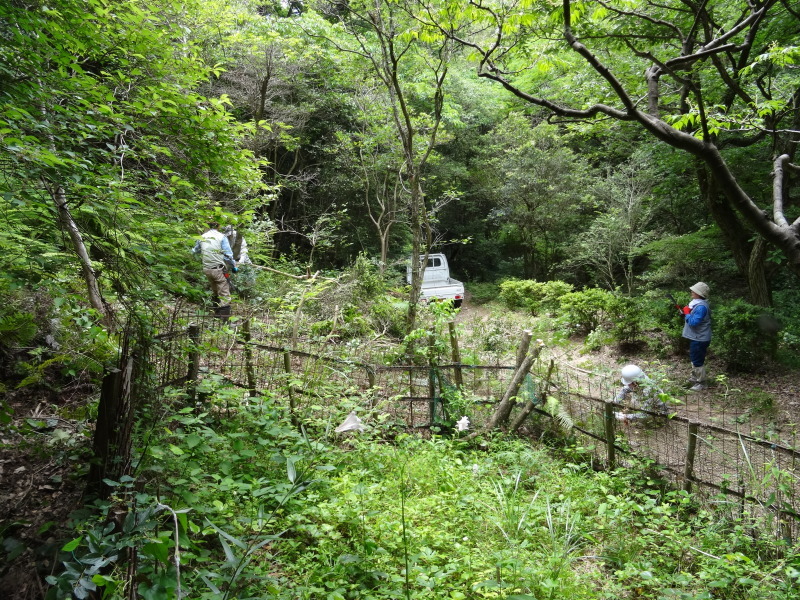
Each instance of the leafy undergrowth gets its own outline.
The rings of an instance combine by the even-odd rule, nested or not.
[[[153,428],[139,457],[136,478],[113,483],[114,498],[74,516],[79,524],[59,556],[66,569],[49,577],[51,597],[86,597],[96,589],[106,598],[123,598],[134,585],[139,596],[146,599],[191,598],[361,599],[428,598],[456,599],[511,598],[797,598],[800,558],[769,534],[774,525],[738,510],[709,512],[694,505],[689,494],[669,490],[648,477],[644,467],[603,474],[587,469],[578,453],[558,460],[546,449],[523,440],[492,437],[472,445],[452,436],[424,438],[398,433],[377,417],[362,434],[334,435],[329,421],[305,420],[309,428],[299,431],[288,421],[280,398],[241,399],[238,392],[220,386],[201,407],[182,407],[180,394],[169,399],[172,410]],[[342,406],[340,418],[351,408]]]
[[[284,397],[241,400],[241,392],[215,384],[203,406],[188,406],[178,391],[158,403],[159,414],[143,415],[133,478],[113,483],[112,500],[81,507],[82,478],[88,464],[93,396],[65,402],[63,393],[44,402],[17,394],[11,426],[4,429],[0,458],[3,478],[2,589],[7,598],[126,597],[133,593],[144,599],[197,598],[363,599],[416,598],[798,598],[799,557],[773,534],[779,526],[765,517],[748,514],[721,497],[714,513],[701,508],[688,496],[648,477],[646,466],[610,474],[591,471],[577,450],[557,459],[545,448],[496,436],[473,446],[450,436],[427,439],[401,434],[387,422],[373,420],[364,434],[338,438],[331,430],[354,406],[325,406],[326,420],[303,414],[304,429],[300,432],[286,418]],[[622,363],[642,357],[610,351],[583,353],[580,341],[556,335],[548,320],[468,304],[458,316],[465,360],[503,362],[514,353],[521,329],[530,329],[565,361],[614,373]],[[432,321],[450,318],[433,311]]]

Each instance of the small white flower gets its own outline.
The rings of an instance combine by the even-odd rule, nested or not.
[[[456,430],[460,432],[465,431],[469,429],[470,423],[468,416],[463,416],[456,424]]]
[[[472,467],[472,472],[474,473],[472,474],[477,476],[479,472],[479,465],[477,464],[473,464]]]
[[[334,430],[338,433],[350,431],[354,431],[361,432],[365,430],[365,426],[363,424],[361,420],[355,413],[353,410],[342,423]]]

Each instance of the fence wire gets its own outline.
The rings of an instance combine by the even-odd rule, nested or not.
[[[387,414],[392,424],[410,430],[423,430],[461,416],[455,410],[469,410],[473,428],[482,428],[508,389],[517,367],[513,364],[482,365],[451,363],[451,357],[431,353],[426,365],[396,365],[373,362],[376,354],[355,346],[322,339],[294,337],[273,325],[255,320],[224,322],[208,315],[176,311],[161,320],[162,333],[156,336],[148,359],[159,385],[202,387],[203,383],[217,378],[242,389],[243,395],[271,395],[280,400],[288,399],[297,415],[313,414],[336,424],[342,415],[335,414],[340,399],[349,397],[355,405]],[[595,462],[606,466],[613,457],[623,467],[631,455],[655,461],[665,478],[710,500],[721,492],[728,495],[735,507],[740,501],[775,516],[783,536],[797,536],[800,515],[797,442],[794,414],[778,423],[768,407],[741,406],[732,401],[732,395],[674,393],[668,416],[615,402],[620,384],[615,376],[564,366],[547,375],[547,359],[536,363],[527,384],[528,391],[514,409],[512,420],[526,401],[538,403],[528,423],[534,428],[552,416],[567,415],[572,427],[562,433],[574,437]],[[616,420],[614,413],[645,412],[644,418],[630,422]],[[556,400],[544,410],[544,399],[548,397]],[[371,359],[352,359],[361,354]]]

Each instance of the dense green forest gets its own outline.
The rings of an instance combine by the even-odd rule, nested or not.
[[[336,438],[319,414],[300,422],[285,410],[292,390],[233,408],[234,390],[209,375],[203,411],[195,410],[191,389],[152,385],[124,416],[128,465],[97,466],[101,387],[111,373],[125,371],[123,357],[148,353],[158,335],[189,313],[209,316],[213,304],[201,263],[190,251],[212,221],[243,235],[252,263],[236,272],[231,328],[259,319],[291,346],[304,336],[352,351],[353,360],[380,344],[384,363],[426,363],[431,327],[446,345],[453,308],[420,302],[423,273],[414,256],[442,252],[468,292],[464,311],[488,306],[468,329],[484,358],[515,360],[512,327],[484,325],[512,312],[549,345],[577,343],[585,354],[610,348],[687,363],[671,295],[686,303],[690,284],[709,283],[714,306],[714,365],[728,399],[727,376],[752,372],[766,380],[798,372],[800,351],[800,1],[642,0],[334,1],[9,0],[0,5],[0,362],[0,415],[4,512],[0,516],[2,592],[14,598],[421,598],[797,598],[800,567],[793,545],[766,535],[761,517],[728,508],[723,518],[695,505],[689,494],[668,488],[641,463],[617,480],[584,464],[582,450],[560,440],[556,454],[492,431],[478,443],[449,428],[422,441],[384,422],[362,437]],[[16,484],[36,461],[58,466],[81,510],[64,514],[42,499],[35,514],[20,514]],[[319,391],[320,403],[356,411],[345,389]],[[44,441],[61,420],[73,422],[74,431]]]

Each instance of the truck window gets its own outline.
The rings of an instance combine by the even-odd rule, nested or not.
[[[429,258],[428,261],[427,267],[440,267],[441,265],[441,259],[439,258]]]

